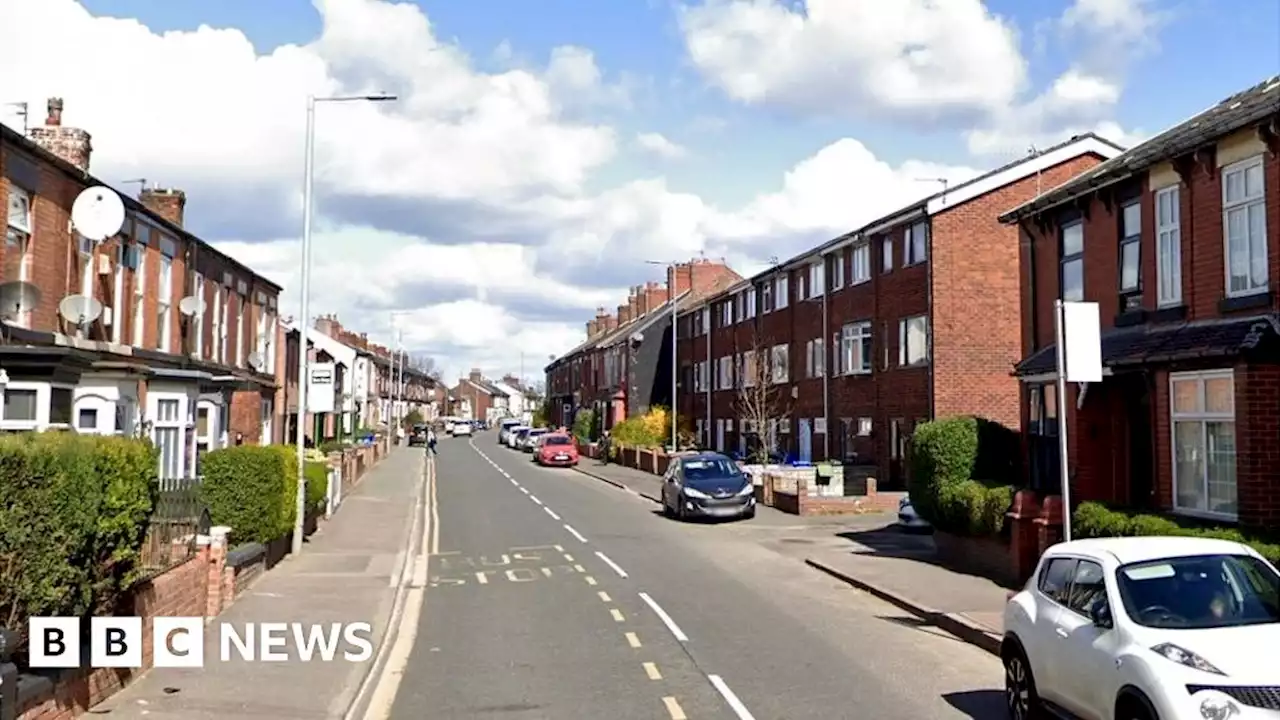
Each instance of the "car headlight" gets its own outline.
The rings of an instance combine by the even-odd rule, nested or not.
[[[1172,643],[1163,643],[1151,648],[1152,651],[1171,661],[1187,667],[1214,674],[1226,676],[1225,674],[1202,657],[1193,652]]]
[[[754,494],[754,483],[748,483],[736,494],[741,497],[748,496]]]
[[[1200,706],[1201,717],[1207,720],[1229,720],[1236,717],[1240,714],[1240,708],[1233,700],[1226,696],[1217,695],[1204,699]]]
[[[688,497],[703,499],[710,499],[709,495],[701,491],[686,486],[684,489],[684,494]]]

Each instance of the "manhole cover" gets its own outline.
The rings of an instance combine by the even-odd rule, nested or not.
[[[798,538],[782,538],[780,542],[792,544],[810,545],[815,544],[813,540]]]

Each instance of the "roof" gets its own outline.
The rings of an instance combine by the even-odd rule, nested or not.
[[[1102,365],[1109,368],[1131,367],[1148,363],[1196,359],[1233,357],[1255,349],[1265,341],[1272,346],[1280,335],[1280,319],[1273,314],[1249,317],[1206,320],[1111,329],[1101,334]],[[1013,374],[1021,376],[1057,373],[1056,345],[1050,344],[1017,363]]]
[[[1193,151],[1207,143],[1280,113],[1280,76],[1274,76],[1250,88],[1231,96],[1214,106],[1113,158],[1108,160],[1000,216],[1000,222],[1011,223],[1069,201],[1080,195],[1123,181],[1157,164]]]
[[[509,396],[509,393],[504,390],[494,383],[483,378],[478,382],[476,384],[491,394],[503,395],[504,396]]]
[[[308,343],[332,356],[339,363],[350,366],[356,358],[356,352],[354,348],[346,345],[318,330],[308,327],[306,335]],[[284,323],[286,333],[293,333],[298,331],[295,325]]]
[[[601,348],[610,348],[638,332],[642,332],[662,320],[670,320],[672,300],[667,300],[656,308],[597,339],[595,346]],[[692,304],[693,294],[687,290],[675,299],[677,313],[683,305]]]
[[[195,242],[205,251],[212,252],[230,264],[249,274],[278,293],[282,291],[283,287],[232,257],[218,250],[211,244],[177,224],[158,214],[133,197],[112,188],[120,198],[128,211],[144,215],[147,221],[187,240]],[[64,159],[7,125],[0,123],[0,141],[11,143],[34,155],[76,181],[82,183],[87,187],[97,185],[112,187],[105,182]]]
[[[952,186],[888,213],[858,228],[798,254],[716,293],[702,298],[707,303],[740,291],[780,271],[789,270],[866,238],[884,232],[910,220],[926,218],[989,193],[1085,154],[1094,154],[1106,159],[1116,158],[1124,152],[1124,148],[1092,132],[1072,137],[1066,141],[1018,159],[957,185]]]
[[[1066,555],[1078,553],[1096,557],[1103,555],[1111,555],[1122,565],[1157,560],[1197,556],[1227,554],[1244,554],[1250,551],[1243,543],[1220,539],[1185,536],[1144,536],[1140,537],[1117,537],[1084,539],[1061,543],[1052,547],[1048,552],[1057,555]]]

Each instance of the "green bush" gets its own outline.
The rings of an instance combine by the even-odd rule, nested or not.
[[[115,610],[118,599],[139,576],[140,555],[155,502],[156,453],[146,440],[76,435],[72,432],[0,436],[0,572],[0,624],[25,635],[26,619],[32,615],[78,616]]]
[[[1110,509],[1098,502],[1084,502],[1078,506],[1073,516],[1073,537],[1078,539],[1102,537],[1171,536],[1203,537],[1226,540],[1248,544],[1273,563],[1280,564],[1280,545],[1249,537],[1234,528],[1210,527],[1189,527],[1169,518],[1153,514],[1133,513]]]
[[[327,503],[328,491],[328,479],[329,465],[324,462],[307,462],[304,467],[306,482],[305,492],[307,506],[312,509],[323,509]]]
[[[224,448],[207,453],[203,460],[204,480],[201,485],[201,499],[207,504],[213,524],[230,526],[234,543],[258,542],[267,543],[285,535],[292,529],[295,515],[296,459],[293,448],[277,445],[273,446],[240,446]]]
[[[1011,484],[1017,477],[1018,438],[1015,432],[989,420],[963,415],[924,423],[916,427],[911,440],[909,459],[911,470],[908,488],[913,506],[920,515],[938,529],[956,534],[975,536],[998,535],[1004,528],[1004,516],[1012,502],[1013,488]]]
[[[321,443],[318,448],[321,453],[326,454],[333,452],[340,452],[344,451],[350,447],[350,443],[339,440],[332,440]]]
[[[597,414],[593,409],[585,408],[580,410],[576,415],[573,422],[572,432],[574,436],[579,442],[588,443],[596,441],[599,434],[598,429]]]

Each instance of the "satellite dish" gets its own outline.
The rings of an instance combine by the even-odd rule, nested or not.
[[[179,305],[179,309],[182,314],[189,317],[200,316],[205,312],[205,303],[203,299],[197,296],[188,296],[181,299]]]
[[[81,295],[71,295],[62,299],[58,307],[59,314],[68,322],[78,326],[82,326],[95,321],[101,316],[103,309],[102,304],[94,298]]]
[[[250,353],[246,359],[249,366],[256,371],[261,371],[264,364],[264,359],[262,354],[257,352]]]
[[[125,208],[119,196],[112,189],[102,186],[95,186],[86,189],[77,196],[72,207],[72,222],[76,231],[86,238],[95,242],[99,242],[118,233],[123,226],[125,218]]]
[[[17,281],[0,284],[0,316],[11,317],[20,313],[32,310],[38,305],[41,299],[41,293],[38,287],[28,282]]]

